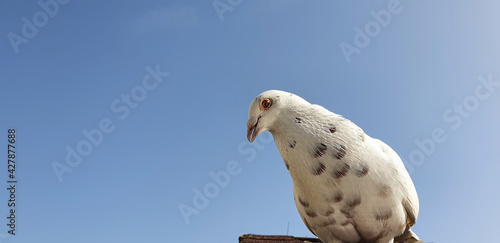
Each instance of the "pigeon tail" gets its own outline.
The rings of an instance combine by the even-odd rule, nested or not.
[[[422,242],[414,232],[409,228],[407,228],[401,235],[394,238],[394,242],[396,243],[413,242]]]

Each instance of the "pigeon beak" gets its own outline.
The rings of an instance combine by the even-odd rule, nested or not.
[[[261,130],[257,127],[259,119],[260,118],[250,117],[247,123],[247,138],[249,142],[253,142],[259,133],[260,131],[258,130]]]

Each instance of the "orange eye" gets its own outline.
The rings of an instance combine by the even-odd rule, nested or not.
[[[272,104],[272,100],[268,98],[265,98],[261,100],[261,107],[264,109],[268,109]]]

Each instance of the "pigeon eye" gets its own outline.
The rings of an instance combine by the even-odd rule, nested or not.
[[[269,108],[272,104],[272,100],[268,98],[265,98],[261,100],[261,106],[264,110]]]

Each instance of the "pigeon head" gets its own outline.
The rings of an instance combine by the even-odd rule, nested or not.
[[[251,103],[249,109],[249,118],[247,122],[247,137],[250,142],[254,141],[258,134],[264,131],[272,131],[274,125],[276,121],[284,116],[288,113],[288,109],[293,108],[293,106],[302,103],[309,103],[296,95],[284,91],[274,90],[268,90],[257,96]]]

